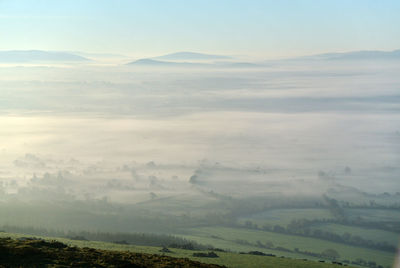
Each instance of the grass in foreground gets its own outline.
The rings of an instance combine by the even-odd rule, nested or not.
[[[144,266],[136,266],[130,265],[129,267],[219,267],[217,266],[195,266],[198,265],[207,265],[204,263],[222,265],[229,267],[245,268],[258,267],[268,267],[287,268],[291,267],[298,268],[339,267],[332,264],[276,257],[264,256],[259,256],[226,252],[216,252],[219,258],[208,258],[194,257],[192,254],[200,251],[195,251],[171,248],[172,253],[164,253],[160,252],[160,247],[125,245],[95,241],[79,241],[62,238],[47,238],[45,239],[56,240],[70,246],[77,247],[76,249],[85,254],[88,252],[96,256],[109,256],[109,260],[113,260],[114,255],[117,261],[119,257],[127,260],[136,254],[136,256],[143,256],[148,259]],[[19,240],[27,235],[20,234],[4,233],[0,233],[0,241],[6,237],[13,237],[8,241],[14,241],[14,247],[24,248],[23,244],[18,244]],[[96,266],[99,267],[124,267],[114,263],[106,266]],[[170,263],[166,266],[162,263],[171,259],[179,261]],[[78,262],[74,267],[88,267]],[[58,264],[45,264],[49,267],[57,267]],[[85,259],[81,259],[77,257],[76,261],[85,261]],[[62,250],[70,254],[66,247]],[[190,262],[190,266],[183,266]],[[32,267],[44,267],[41,265]],[[90,264],[89,267],[97,267]],[[5,259],[0,256],[0,260]],[[0,263],[0,268],[2,264],[5,265],[4,263]],[[97,265],[105,265],[101,263]],[[66,267],[72,266],[68,264]],[[10,267],[8,264],[6,267]]]
[[[7,267],[192,267],[211,268],[224,267],[213,264],[207,264],[187,259],[179,258],[174,258],[169,256],[141,253],[136,253],[125,251],[117,251],[103,250],[84,247],[86,248],[71,247],[58,241],[46,241],[41,239],[31,238],[21,239],[17,240],[9,238],[0,238],[0,265]]]

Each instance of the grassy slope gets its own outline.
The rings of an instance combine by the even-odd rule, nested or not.
[[[333,267],[333,265],[311,261],[296,260],[292,259],[263,256],[244,255],[235,253],[223,252],[218,252],[219,258],[202,258],[192,257],[193,251],[178,249],[171,249],[174,253],[167,253],[164,255],[180,258],[187,258],[205,263],[210,263],[229,266],[227,267],[244,267],[242,268],[251,267],[279,267],[286,268],[284,267],[304,268],[308,267],[312,268],[323,267]],[[62,238],[52,238],[48,237],[47,240],[57,240],[68,245],[80,247],[88,247],[105,250],[128,251],[139,253],[144,253],[157,254],[161,255],[159,247],[153,247],[126,245],[122,245],[110,243],[91,241],[79,241]],[[26,237],[28,235],[7,233],[0,233],[0,237],[8,237],[15,238]]]
[[[233,250],[239,250],[244,251],[256,249],[254,248],[236,244],[236,249],[232,245],[235,239],[241,239],[255,244],[258,240],[264,243],[270,241],[276,246],[281,246],[293,250],[297,248],[304,251],[305,250],[319,253],[326,249],[331,248],[337,250],[340,255],[340,259],[354,260],[360,258],[370,261],[374,261],[385,266],[392,266],[394,259],[394,254],[382,251],[351,246],[318,239],[269,232],[254,230],[233,228],[221,227],[206,227],[202,228],[191,229],[188,231],[192,234],[184,237],[198,242],[204,244],[212,244],[216,247],[229,248]],[[292,253],[281,253],[277,255],[283,255],[300,258],[307,258],[311,259],[311,257],[303,256]],[[275,253],[271,250],[263,250],[273,253]],[[220,239],[215,239],[216,236]],[[263,251],[261,248],[257,249]]]

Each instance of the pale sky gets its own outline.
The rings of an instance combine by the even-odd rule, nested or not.
[[[274,1],[240,0],[180,0],[148,0],[144,1],[122,0],[0,0],[0,50],[21,49],[61,50],[103,53],[118,53],[134,56],[153,56],[180,51],[189,51],[233,55],[246,55],[265,58],[305,55],[324,52],[334,52],[358,50],[392,50],[400,48],[400,0],[279,0]]]

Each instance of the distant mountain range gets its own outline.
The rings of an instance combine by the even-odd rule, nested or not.
[[[209,67],[250,68],[260,67],[272,61],[265,61],[260,63],[244,62],[238,62],[232,57],[220,55],[214,55],[191,52],[176,52],[178,53],[167,54],[167,55],[151,58],[140,59],[136,61],[128,63],[128,65],[156,66],[173,67]],[[392,51],[358,51],[339,53],[327,53],[288,59],[283,61],[301,60],[314,61],[345,61],[376,60],[400,60],[400,50],[396,50]]]
[[[149,58],[145,58],[143,59],[139,59],[139,60],[128,63],[130,65],[140,65],[159,66],[175,66],[194,65],[204,65],[204,64],[180,62],[162,61],[156,60]]]
[[[13,50],[9,51],[0,51],[0,63],[32,63],[55,62],[86,62],[91,61],[87,58],[74,54],[66,52],[57,52],[37,50]]]
[[[156,66],[183,67],[231,67],[242,68],[259,67],[260,65],[254,63],[246,62],[236,62],[232,57],[221,55],[216,55],[206,54],[191,52],[176,52],[178,53],[167,54],[167,55],[150,58],[139,59],[139,60],[128,63],[128,65]]]
[[[242,62],[233,62],[213,63],[209,63],[187,62],[181,62],[163,61],[155,60],[150,58],[147,58],[143,59],[139,59],[139,60],[128,63],[128,65],[133,65],[153,67],[212,67],[241,68],[245,68],[260,67],[260,65],[252,63]]]
[[[228,67],[245,68],[260,67],[271,61],[266,61],[257,63],[247,62],[240,62],[236,59],[232,57],[223,55],[216,55],[193,52],[178,52],[157,57],[140,59],[127,64],[130,65],[162,66],[191,67]],[[106,58],[122,58],[125,56],[113,54],[95,54],[79,52],[46,51],[40,50],[10,50],[8,51],[0,51],[0,63],[59,63],[63,62],[67,63],[88,62],[92,61],[91,57]],[[288,59],[286,60],[311,60],[322,61],[327,60],[331,61],[348,60],[354,61],[365,60],[400,60],[400,50],[392,51],[358,51],[339,53],[327,53]]]
[[[192,52],[176,52],[178,53],[174,53],[161,56],[155,57],[152,59],[165,60],[175,60],[179,61],[184,60],[224,60],[231,59],[231,57],[222,55],[216,55],[200,53]]]
[[[296,59],[300,59],[323,60],[400,60],[400,50],[395,50],[393,51],[358,51],[339,53],[328,53],[302,57]]]

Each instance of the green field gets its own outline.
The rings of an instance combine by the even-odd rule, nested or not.
[[[96,219],[104,225],[91,224],[90,233],[102,232],[101,227],[111,223],[113,230],[124,230],[123,233],[141,232],[148,233],[171,234],[197,242],[201,244],[234,252],[260,251],[266,253],[297,259],[305,259],[317,261],[321,259],[329,261],[320,254],[327,249],[335,249],[340,255],[339,260],[355,261],[359,259],[374,262],[385,267],[391,267],[395,255],[389,251],[367,248],[360,246],[355,246],[312,237],[293,235],[283,232],[274,232],[262,230],[263,225],[273,226],[277,225],[285,227],[294,220],[304,219],[311,220],[333,219],[330,210],[319,207],[305,209],[301,208],[270,209],[243,217],[230,219],[226,222],[220,211],[225,211],[223,205],[216,205],[218,213],[204,214],[208,209],[199,210],[195,217],[190,213],[190,209],[196,210],[193,203],[189,210],[188,214],[177,216],[184,202],[169,203],[162,205],[153,201],[141,203],[140,208],[124,211],[124,216],[116,217],[110,214],[97,216],[93,214],[83,215],[84,223],[88,224]],[[316,229],[340,235],[348,233],[352,236],[358,236],[366,241],[371,240],[376,243],[385,242],[397,247],[399,235],[393,232],[356,226],[350,226],[337,223],[330,223],[322,221],[316,221],[303,227],[311,230]],[[395,210],[370,208],[342,208],[350,217],[356,219],[360,217],[374,223],[379,229],[378,220],[394,222],[400,217],[399,211]],[[217,259],[200,258],[202,261],[228,265],[235,267],[259,267],[267,257],[228,253],[220,253],[221,257]],[[59,238],[58,240],[71,245],[94,247],[101,249],[130,250],[137,252],[152,253],[159,253],[159,247],[137,246],[129,246],[110,243],[77,241]],[[199,259],[192,256],[193,252],[177,249],[171,255],[177,257],[189,257],[195,260]],[[152,206],[156,206],[156,210],[164,211],[164,215],[143,213]],[[64,236],[64,232],[35,232],[47,236]],[[9,230],[3,229],[9,232],[31,233],[27,230]],[[172,217],[166,213],[170,208],[175,216]],[[245,266],[244,263],[257,262],[252,266]],[[73,218],[77,223],[82,224],[79,218]],[[44,228],[55,225],[49,222]],[[28,211],[29,207],[23,207],[24,211]],[[10,208],[9,213],[14,213]],[[375,215],[381,215],[380,219]],[[246,225],[246,221],[252,222]],[[37,222],[35,226],[41,226]],[[82,226],[79,230],[85,230]],[[35,234],[33,228],[31,234]],[[99,239],[91,237],[87,239]],[[313,256],[309,253],[318,254]]]
[[[289,224],[292,220],[301,219],[305,218],[310,220],[319,219],[332,219],[334,218],[331,214],[328,209],[310,208],[306,209],[273,209],[265,211],[261,213],[254,214],[250,216],[240,218],[238,222],[243,223],[248,220],[254,223],[261,227],[266,224],[269,225],[274,225],[276,224],[281,225],[285,225]]]
[[[205,244],[212,244],[217,247],[228,248],[237,251],[244,251],[255,250],[256,247],[239,244],[235,241],[244,240],[255,245],[259,241],[263,243],[272,242],[276,248],[278,246],[293,250],[298,247],[301,251],[307,250],[307,251],[319,253],[326,249],[335,249],[340,255],[340,260],[355,260],[359,258],[370,261],[373,261],[384,266],[392,266],[394,258],[394,254],[382,251],[346,245],[318,239],[263,231],[236,228],[218,227],[205,227],[203,228],[194,228],[186,231],[192,235],[183,235],[183,237]],[[312,258],[308,256],[281,251],[277,254],[298,258]],[[267,249],[258,248],[258,250],[268,252],[275,253],[277,252]]]
[[[160,247],[139,246],[129,245],[123,245],[111,243],[92,241],[80,241],[63,238],[45,237],[40,237],[36,236],[36,237],[48,240],[57,240],[68,245],[80,247],[87,247],[107,250],[126,251],[164,255],[180,258],[187,258],[205,263],[210,263],[224,265],[228,267],[247,268],[265,267],[302,268],[335,267],[331,264],[321,263],[313,261],[297,260],[285,258],[262,256],[246,255],[228,252],[217,252],[220,258],[205,258],[193,257],[193,253],[198,251],[185,250],[172,248],[172,253],[160,253]],[[22,234],[4,233],[0,233],[0,237],[10,237],[14,239],[28,236]]]

